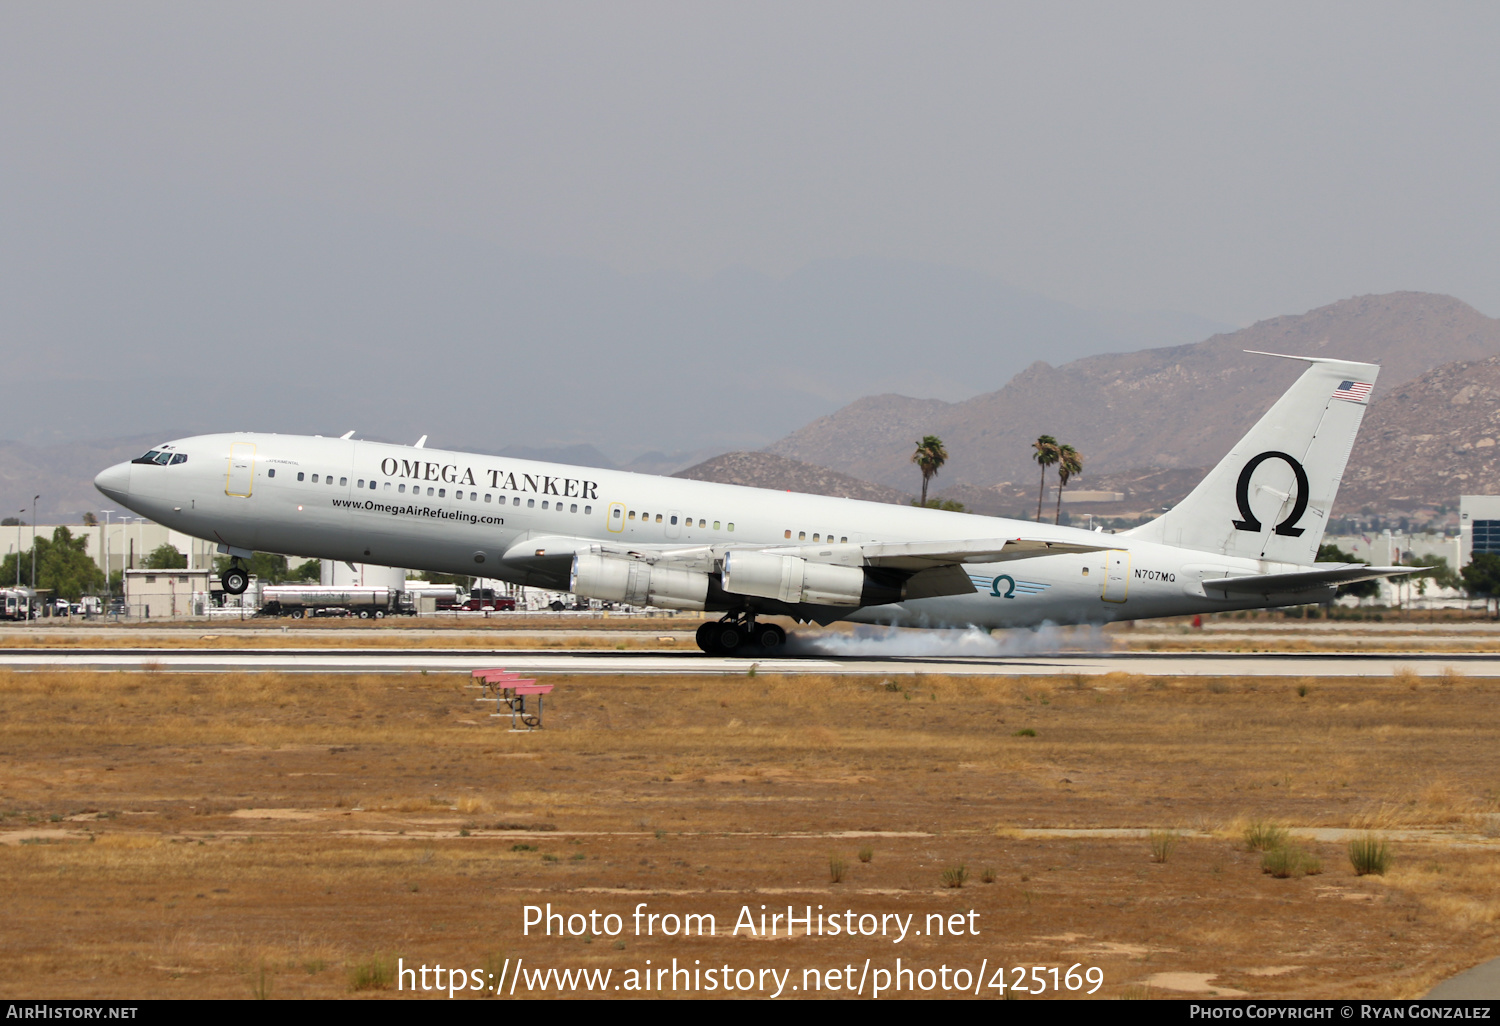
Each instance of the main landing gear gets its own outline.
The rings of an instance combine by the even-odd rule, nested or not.
[[[249,572],[239,564],[238,557],[232,557],[231,566],[225,569],[221,575],[221,582],[224,592],[233,595],[241,595],[247,590],[249,582]]]
[[[726,656],[752,656],[773,653],[786,643],[786,634],[782,628],[774,624],[757,624],[752,616],[737,613],[718,621],[706,622],[697,629],[696,640],[701,650],[708,654]]]

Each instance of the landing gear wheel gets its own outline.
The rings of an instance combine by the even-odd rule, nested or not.
[[[246,570],[237,566],[226,569],[221,576],[221,583],[225,592],[232,595],[241,595],[248,589],[249,576]]]
[[[717,633],[720,625],[717,621],[710,621],[702,624],[696,629],[696,642],[698,646],[704,653],[713,654],[716,650]]]
[[[730,656],[737,654],[747,639],[744,626],[730,622],[718,624],[719,629],[715,642],[715,648],[718,654]]]
[[[779,648],[785,643],[786,637],[784,630],[776,624],[757,624],[751,633],[751,639],[754,645],[766,651],[771,651]]]

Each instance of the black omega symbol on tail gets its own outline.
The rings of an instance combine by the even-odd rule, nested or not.
[[[1280,459],[1287,463],[1294,472],[1296,484],[1296,496],[1292,511],[1273,531],[1277,535],[1297,537],[1304,533],[1304,529],[1293,526],[1303,517],[1308,505],[1308,479],[1304,468],[1300,462],[1289,454],[1277,451],[1266,451],[1257,455],[1246,464],[1239,476],[1236,489],[1236,500],[1243,519],[1233,521],[1234,528],[1244,531],[1259,531],[1263,526],[1251,509],[1249,498],[1249,488],[1251,477],[1260,464],[1269,459]]]

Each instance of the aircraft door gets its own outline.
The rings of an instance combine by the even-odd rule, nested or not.
[[[254,443],[236,442],[231,444],[226,475],[226,496],[249,497],[252,490],[256,447]]]
[[[1130,564],[1130,554],[1128,550],[1109,550],[1105,553],[1106,561],[1106,576],[1101,598],[1105,601],[1123,603],[1127,599]]]
[[[625,521],[624,504],[616,502],[609,504],[607,512],[607,530],[613,533],[623,533]]]
[[[665,526],[665,536],[670,539],[677,539],[680,535],[682,514],[677,510],[671,510],[668,515]]]

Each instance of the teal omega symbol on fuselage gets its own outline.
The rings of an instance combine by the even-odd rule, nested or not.
[[[1018,580],[1008,574],[1000,574],[992,578],[981,575],[969,575],[977,592],[998,598],[1011,599],[1034,596],[1045,591],[1051,586],[1047,583]]]

